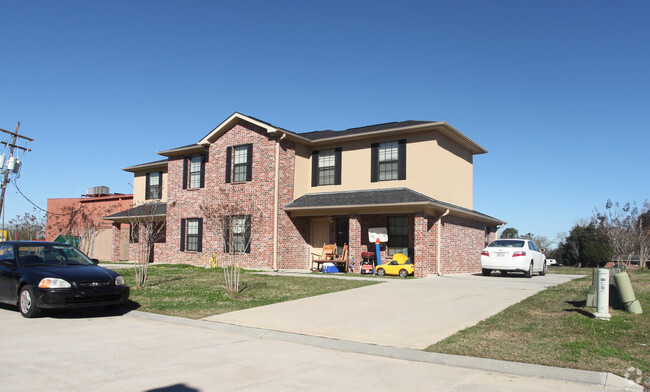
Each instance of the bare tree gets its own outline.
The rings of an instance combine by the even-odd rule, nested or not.
[[[79,249],[85,253],[92,257],[94,249],[94,243],[95,239],[105,223],[100,217],[108,214],[111,210],[108,206],[99,206],[92,204],[74,204],[62,208],[61,213],[51,214],[47,217],[50,221],[49,226],[58,228],[65,235],[79,237]]]
[[[532,240],[537,244],[539,248],[544,250],[546,251],[550,250],[551,247],[553,242],[545,236],[532,236]]]
[[[251,237],[251,227],[261,216],[257,207],[252,203],[244,203],[235,195],[229,193],[224,189],[218,189],[219,195],[204,202],[200,205],[201,213],[210,229],[216,234],[217,241],[223,240],[222,246],[217,245],[216,248],[223,250],[224,259],[222,265],[226,290],[231,297],[240,292],[240,261],[243,254],[250,253]]]
[[[647,266],[647,262],[650,258],[650,204],[647,200],[644,204],[644,212],[639,215],[638,229],[639,241],[639,255],[640,265],[641,269],[645,270]]]
[[[598,228],[610,239],[614,256],[619,264],[629,268],[633,255],[639,248],[639,235],[637,225],[639,218],[639,211],[635,204],[627,203],[621,206],[618,202],[613,202],[608,199],[604,211],[599,211],[596,207],[594,210],[594,221],[598,224]]]
[[[134,253],[135,284],[137,289],[146,286],[148,273],[148,264],[152,261],[155,243],[163,241],[166,232],[164,203],[147,202],[139,205],[131,209],[126,212],[130,226],[129,242],[135,249]]]
[[[44,232],[45,228],[45,222],[42,214],[39,215],[35,208],[33,213],[26,213],[23,215],[18,215],[9,221],[9,230],[14,232],[17,239],[25,239],[30,240],[37,239],[40,233]]]

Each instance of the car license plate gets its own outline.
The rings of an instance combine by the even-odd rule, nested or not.
[[[503,252],[498,252],[496,253],[497,257],[505,257],[507,253]]]

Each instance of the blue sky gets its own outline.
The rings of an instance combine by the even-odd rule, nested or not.
[[[403,120],[446,121],[490,151],[474,158],[474,209],[506,221],[521,232],[555,237],[557,232],[568,232],[578,220],[591,217],[593,207],[603,207],[607,199],[642,202],[650,198],[649,152],[650,140],[650,1],[451,1],[447,2],[263,1],[61,1],[1,2],[0,128],[13,131],[19,120],[21,133],[36,140],[25,145],[33,151],[20,155],[23,165],[20,176],[7,187],[4,221],[33,210],[14,185],[36,204],[45,209],[47,198],[76,197],[97,184],[109,186],[112,192],[131,193],[132,176],[120,168],[161,159],[155,152],[194,143],[236,110],[295,132],[347,128]]]

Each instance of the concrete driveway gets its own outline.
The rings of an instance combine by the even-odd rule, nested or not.
[[[235,312],[209,317],[206,320],[294,333],[405,348],[422,349],[501,311],[506,308],[544,289],[569,281],[580,276],[570,275],[547,275],[543,277],[535,276],[529,279],[514,275],[506,277],[462,274],[420,279],[388,279],[381,284]]]
[[[642,387],[610,374],[423,352],[403,347],[428,345],[544,288],[571,279],[565,276],[525,279],[459,275],[410,281],[393,280],[383,284],[225,315],[209,319],[229,322],[195,320],[137,312],[107,316],[94,310],[52,313],[40,319],[24,319],[15,308],[0,305],[0,378],[3,391],[141,391],[154,392],[331,390],[378,391],[533,391],[641,391]],[[415,339],[394,340],[394,335],[383,332],[394,328]],[[386,343],[397,347],[363,343]]]

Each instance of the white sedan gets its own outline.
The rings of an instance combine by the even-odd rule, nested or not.
[[[526,278],[532,277],[533,273],[538,272],[540,276],[544,276],[547,270],[546,257],[533,241],[525,239],[500,239],[493,242],[481,252],[481,259],[482,275],[489,276],[493,270],[498,270],[504,275],[510,272],[524,272]]]

